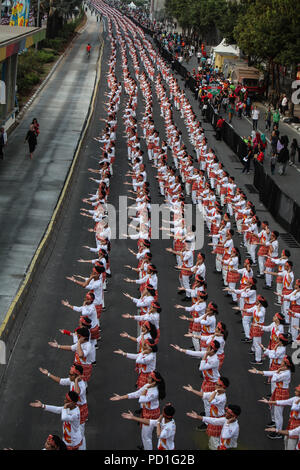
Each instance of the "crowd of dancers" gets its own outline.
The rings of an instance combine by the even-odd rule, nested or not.
[[[200,397],[203,401],[204,413],[186,410],[186,416],[200,421],[199,429],[207,432],[210,450],[226,450],[238,446],[240,405],[229,403],[230,378],[221,375],[229,331],[220,308],[207,294],[207,270],[204,252],[197,249],[196,227],[188,223],[185,216],[186,201],[191,201],[194,210],[200,214],[206,229],[205,244],[215,256],[215,272],[222,276],[224,295],[230,297],[234,312],[241,317],[243,330],[242,343],[249,343],[252,357],[249,373],[263,375],[270,388],[269,398],[256,398],[270,408],[270,422],[266,428],[268,438],[275,439],[285,437],[285,449],[294,449],[299,446],[300,426],[300,384],[290,399],[290,385],[295,367],[288,348],[295,348],[300,344],[299,329],[300,307],[300,279],[295,279],[288,249],[279,252],[278,233],[270,228],[267,220],[260,221],[252,203],[226,170],[213,151],[186,95],[170,68],[136,24],[99,0],[92,0],[89,4],[106,19],[111,51],[108,67],[107,117],[99,136],[94,137],[101,146],[99,168],[89,170],[95,176],[90,179],[99,185],[96,193],[82,201],[91,208],[83,207],[80,214],[94,220],[95,247],[85,247],[94,254],[94,259],[79,259],[92,264],[90,277],[70,276],[69,280],[88,291],[81,306],[75,306],[65,299],[63,305],[81,314],[76,332],[60,331],[72,337],[73,346],[49,342],[50,347],[74,351],[75,357],[67,378],[60,378],[41,368],[42,373],[61,385],[69,387],[63,406],[46,405],[39,401],[30,405],[61,415],[63,425],[63,444],[69,449],[86,449],[85,426],[88,415],[86,390],[96,359],[97,343],[100,337],[100,318],[105,307],[104,296],[110,271],[111,230],[108,223],[107,202],[115,158],[116,129],[123,126],[127,146],[128,169],[126,187],[134,204],[135,214],[130,219],[126,236],[137,243],[136,251],[129,249],[136,262],[125,267],[134,274],[124,280],[139,286],[140,298],[124,293],[138,311],[121,317],[136,320],[137,336],[122,331],[120,336],[136,343],[136,353],[131,353],[118,348],[114,353],[132,361],[137,373],[135,390],[123,395],[115,394],[110,398],[111,402],[129,399],[138,400],[140,408],[134,412],[122,413],[122,418],[140,423],[141,429],[142,450],[173,450],[175,446],[175,405],[168,401],[167,385],[157,363],[160,338],[167,333],[160,330],[159,274],[154,261],[156,253],[151,253],[151,192],[146,168],[154,168],[158,190],[171,217],[161,229],[169,233],[173,245],[166,249],[174,258],[179,275],[177,291],[183,301],[174,307],[185,311],[179,318],[189,324],[185,337],[192,339],[190,349],[183,348],[173,341],[169,349],[200,359],[199,370],[203,380],[200,391],[187,384],[182,384],[183,389]],[[264,278],[266,291],[274,290],[276,310],[271,323],[265,324],[269,301],[259,292],[262,288],[256,278]],[[159,133],[153,110],[154,94],[159,104],[160,117],[164,124],[164,136]],[[286,405],[291,409],[287,430],[283,430],[283,410]],[[124,92],[126,103],[121,124],[118,115],[121,96]],[[122,62],[122,78],[118,80],[115,68],[119,55]],[[261,342],[265,331],[270,334],[267,348]],[[269,364],[265,371],[258,368],[265,358]],[[188,142],[177,124],[179,119],[184,127]],[[50,435],[45,447],[56,440]],[[137,107],[143,110],[142,116],[137,116]],[[195,152],[196,159],[192,157],[188,147]],[[153,444],[153,431],[158,441]],[[242,264],[242,249],[245,256]]]

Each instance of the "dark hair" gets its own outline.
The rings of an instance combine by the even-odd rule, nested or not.
[[[75,369],[80,372],[81,376],[83,373],[83,367],[80,365],[74,364]]]
[[[88,328],[84,327],[82,327],[77,329],[77,334],[78,334],[83,337],[88,339],[89,337],[89,332]]]
[[[151,338],[146,340],[149,344],[152,350],[152,352],[156,353],[158,350],[156,343],[155,338]]]
[[[224,383],[224,384],[226,388],[228,388],[230,384],[230,382],[228,378],[222,376],[221,375],[219,379]]]
[[[241,414],[241,410],[240,406],[236,405],[234,405],[228,404],[227,407],[229,409],[237,416],[239,416]]]
[[[171,404],[167,404],[163,409],[163,412],[169,417],[173,417],[175,413],[175,409]]]
[[[67,451],[67,447],[63,440],[58,436],[56,435],[52,435],[52,439],[57,447],[56,451],[57,450]]]
[[[157,384],[159,395],[159,400],[163,400],[165,398],[166,394],[166,389],[165,382],[163,378],[160,373],[156,370],[154,372],[156,377],[159,379],[159,382],[156,382]]]
[[[101,265],[96,265],[95,263],[94,268],[97,272],[99,274],[104,273],[105,271],[105,269],[102,263],[102,267]]]
[[[69,390],[68,395],[73,402],[77,403],[79,398],[79,394],[77,392],[73,391],[70,391]]]
[[[295,372],[295,366],[292,360],[291,356],[287,356],[288,361],[289,359],[290,365],[288,365],[288,367],[292,373]]]

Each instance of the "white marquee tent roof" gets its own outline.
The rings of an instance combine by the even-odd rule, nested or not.
[[[216,53],[222,55],[230,55],[239,56],[240,51],[238,47],[237,46],[227,45],[225,39],[223,39],[219,45],[213,48],[214,53]]]

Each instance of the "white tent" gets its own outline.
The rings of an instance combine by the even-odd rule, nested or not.
[[[134,9],[136,9],[136,6],[134,2],[132,2],[129,4],[129,8]]]
[[[226,44],[226,40],[224,38],[219,45],[213,48],[214,55],[215,54],[224,55],[228,55],[239,56],[240,52],[240,50],[237,46],[229,45]]]

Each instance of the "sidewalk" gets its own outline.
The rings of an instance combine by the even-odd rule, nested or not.
[[[265,130],[265,116],[266,108],[262,103],[258,102],[257,104],[260,111],[260,116],[258,124],[258,130],[266,135],[268,143],[264,164],[264,168],[282,190],[282,191],[300,204],[300,194],[299,190],[300,178],[300,163],[296,154],[296,164],[292,166],[287,165],[286,170],[286,175],[282,176],[278,175],[278,164],[277,166],[275,175],[271,175],[270,164],[270,137],[271,133]],[[232,120],[232,126],[241,137],[249,136],[252,130],[252,120],[244,116],[240,120],[235,113]],[[287,135],[289,140],[289,149],[291,143],[294,138],[298,141],[298,145],[300,145],[300,133],[290,125],[285,123],[283,123],[281,118],[279,126],[280,135]],[[191,74],[194,67],[197,71],[197,59],[193,55],[188,64],[184,59],[182,64]],[[228,114],[227,116],[221,108],[221,114],[228,122]]]
[[[89,108],[94,86],[99,49],[99,32],[100,24],[95,17],[87,13],[88,19],[86,26],[65,58],[61,63],[18,126],[9,137],[8,144],[4,151],[5,157],[4,161],[0,161],[0,222],[1,226],[0,243],[0,326],[3,321],[11,303],[16,294],[52,216],[73,158]],[[36,150],[32,162],[29,158],[28,144],[23,143],[30,124],[35,116],[40,124],[40,133]],[[91,57],[87,59],[85,47],[89,41],[93,47]]]

